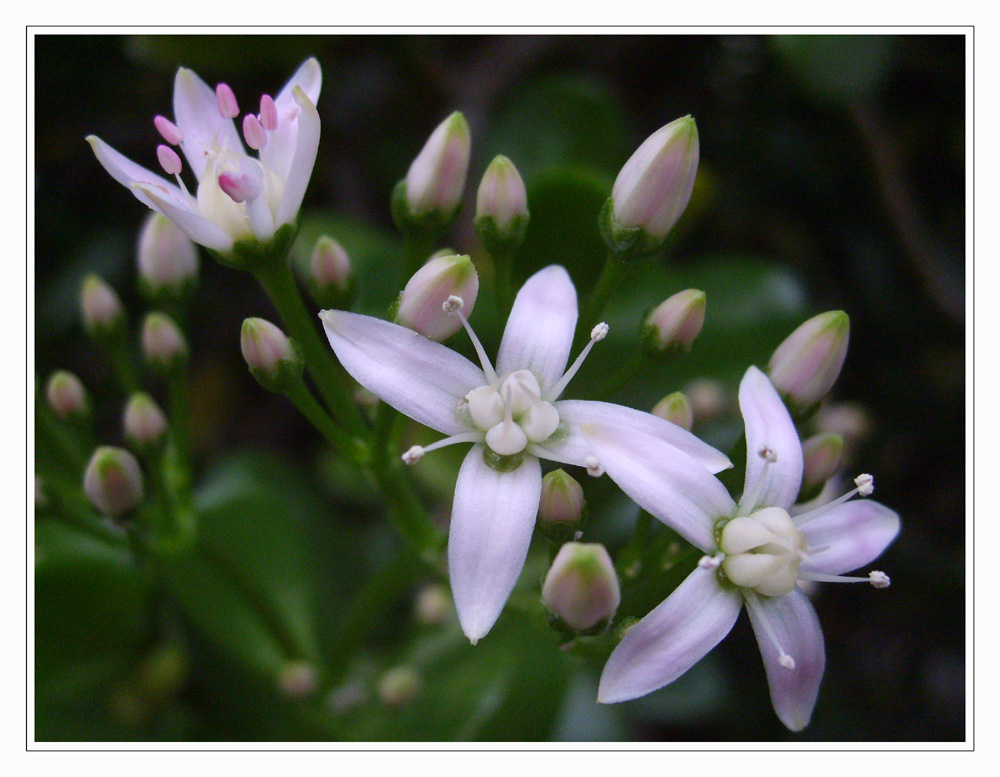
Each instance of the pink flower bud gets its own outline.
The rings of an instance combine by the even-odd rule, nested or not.
[[[154,296],[162,291],[175,295],[183,291],[186,285],[195,280],[198,274],[198,254],[194,243],[171,220],[157,212],[151,212],[145,221],[140,234],[137,252],[139,277],[145,291]]]
[[[666,125],[649,137],[634,153],[620,171],[613,188],[613,219],[617,227],[625,229],[641,228],[645,233],[646,248],[653,249],[664,240],[687,206],[694,185],[699,159],[698,131],[693,118],[686,116]]]
[[[692,404],[686,395],[681,392],[674,392],[660,400],[652,410],[652,414],[677,425],[689,432],[693,428],[694,414]]]
[[[527,219],[528,215],[527,196],[524,183],[514,164],[506,156],[498,155],[491,163],[484,174],[477,193],[477,202],[476,219],[491,217],[496,227],[502,231],[508,230],[517,218]]]
[[[462,327],[460,315],[444,310],[445,303],[454,296],[461,300],[460,311],[466,317],[471,313],[477,297],[479,285],[476,269],[468,255],[453,255],[431,259],[413,275],[402,292],[395,321],[436,341],[443,341]]]
[[[471,139],[468,125],[462,113],[456,111],[441,123],[433,132],[421,151],[412,163],[406,177],[406,199],[411,213],[417,215],[435,211],[449,215],[457,209],[462,199],[471,149]]]
[[[284,391],[300,379],[304,368],[304,360],[296,345],[277,326],[261,318],[248,318],[243,323],[241,331],[241,350],[251,372],[261,385],[268,390],[280,392]]]
[[[93,335],[100,335],[109,332],[121,323],[124,318],[124,309],[116,292],[101,278],[94,274],[86,276],[81,291],[81,306],[85,328]]]
[[[801,491],[807,493],[818,492],[826,482],[838,472],[840,468],[844,450],[844,439],[841,435],[832,433],[820,433],[802,442],[803,454],[803,475]]]
[[[569,542],[562,546],[546,576],[542,589],[542,600],[547,609],[572,631],[582,632],[607,625],[617,610],[620,600],[620,589],[612,560],[603,545]]]
[[[796,329],[775,351],[771,358],[768,370],[771,381],[775,387],[785,398],[793,412],[799,414],[807,412],[821,401],[831,389],[839,374],[846,356],[849,338],[849,317],[842,311],[830,311],[811,318]]]
[[[144,321],[142,332],[142,346],[145,357],[148,363],[155,367],[167,371],[187,359],[188,349],[186,339],[171,317],[164,313],[155,311],[148,314]]]
[[[113,517],[119,517],[135,509],[143,499],[143,477],[137,461],[131,453],[121,448],[109,447],[100,447],[94,453],[86,469],[83,484],[85,493],[96,508],[104,514]]]
[[[645,320],[644,328],[647,335],[646,344],[649,349],[659,352],[675,349],[688,350],[700,333],[704,322],[706,305],[706,296],[704,292],[692,288],[673,295],[652,311]]]
[[[340,292],[346,291],[350,286],[352,279],[352,266],[348,254],[338,242],[332,238],[324,235],[317,240],[310,260],[310,278],[319,288],[327,288],[332,287]]]
[[[46,397],[51,408],[61,420],[65,421],[75,418],[85,417],[88,413],[87,391],[77,376],[70,372],[61,370],[52,374],[46,386]]]
[[[159,406],[152,397],[145,393],[138,392],[132,395],[126,407],[123,418],[123,425],[126,438],[134,445],[141,450],[150,447],[155,447],[162,441],[167,428],[167,420]]]

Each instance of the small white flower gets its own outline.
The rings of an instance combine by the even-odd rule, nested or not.
[[[602,402],[558,400],[593,345],[607,333],[607,326],[594,327],[592,339],[576,361],[566,370],[577,319],[576,291],[564,268],[551,265],[532,276],[518,293],[505,330],[495,369],[462,314],[459,299],[451,298],[449,307],[465,324],[481,361],[480,367],[446,347],[403,327],[363,315],[331,310],[320,314],[333,349],[346,370],[361,384],[397,410],[449,437],[426,447],[415,446],[403,454],[404,461],[413,465],[428,451],[455,443],[474,443],[460,469],[454,498],[448,553],[450,574],[457,612],[465,634],[474,643],[490,630],[515,584],[527,556],[542,488],[539,457],[600,472],[598,460],[580,431],[580,424],[601,423],[622,437],[656,441],[695,466],[716,472],[731,465],[725,456],[677,426],[644,412]]]
[[[164,171],[176,179],[176,184],[132,162],[95,136],[87,137],[100,163],[116,180],[128,187],[140,202],[170,218],[193,241],[225,255],[239,241],[269,242],[279,228],[295,221],[312,172],[319,143],[320,121],[315,106],[320,91],[321,74],[318,62],[312,58],[303,63],[275,100],[263,95],[259,114],[247,113],[242,124],[246,146],[259,152],[255,158],[247,153],[233,120],[239,111],[231,89],[223,83],[214,91],[190,69],[180,68],[175,78],[174,95],[175,124],[158,115],[154,123],[168,145],[160,145],[156,153]],[[182,162],[171,146],[179,146],[199,183],[193,196],[180,178]]]
[[[900,531],[897,513],[871,500],[847,502],[856,492],[865,497],[872,492],[871,476],[859,476],[856,490],[817,508],[795,515],[792,507],[802,481],[802,451],[796,429],[778,393],[760,370],[751,366],[740,385],[740,405],[745,420],[748,455],[744,494],[737,505],[718,480],[659,440],[622,437],[602,424],[585,424],[582,431],[608,473],[631,498],[707,554],[687,579],[661,604],[627,632],[606,663],[600,683],[599,702],[612,703],[640,697],[677,679],[727,635],[745,603],[761,651],[775,711],[786,727],[797,732],[809,723],[825,665],[823,637],[816,614],[806,595],[796,586],[796,580],[864,582],[883,588],[889,579],[881,573],[855,579],[842,574],[872,562]]]

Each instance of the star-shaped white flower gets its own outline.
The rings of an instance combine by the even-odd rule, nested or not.
[[[295,221],[311,175],[319,143],[320,121],[315,107],[322,83],[319,63],[313,57],[302,64],[275,100],[266,95],[261,98],[260,114],[248,113],[242,121],[243,136],[249,148],[259,151],[256,157],[247,153],[233,120],[240,112],[230,87],[221,83],[214,91],[190,69],[180,68],[175,76],[174,95],[175,124],[160,115],[153,121],[166,142],[156,150],[162,169],[176,180],[176,184],[128,159],[95,136],[87,137],[101,165],[143,203],[169,218],[195,242],[226,255],[241,241],[270,242],[280,228]],[[183,165],[173,147],[179,146],[199,183],[194,196],[190,193],[179,176]]]
[[[449,437],[425,448],[414,446],[402,456],[407,463],[415,463],[428,451],[457,442],[474,443],[460,468],[453,505],[448,552],[452,588],[462,628],[473,644],[490,630],[515,584],[527,554],[539,504],[541,477],[539,458],[584,467],[593,475],[602,474],[601,463],[579,430],[582,423],[600,424],[621,440],[653,441],[696,467],[717,472],[731,465],[726,457],[681,428],[650,414],[603,402],[558,400],[592,346],[608,332],[605,324],[598,325],[580,357],[566,370],[577,319],[576,291],[564,268],[551,265],[532,276],[518,293],[502,339],[495,370],[461,313],[461,300],[452,296],[449,308],[463,319],[481,361],[480,367],[446,347],[408,329],[375,318],[334,310],[320,313],[331,345],[345,369],[362,385],[397,410]]]
[[[796,580],[868,582],[877,587],[887,587],[889,578],[877,570],[866,577],[846,577],[842,574],[872,562],[896,536],[900,527],[898,514],[871,500],[847,502],[856,492],[867,497],[873,490],[871,475],[858,476],[856,489],[833,501],[797,515],[792,509],[802,478],[802,451],[796,429],[780,397],[764,373],[751,366],[740,385],[740,405],[745,421],[748,455],[744,494],[737,505],[718,480],[659,440],[622,437],[604,424],[584,424],[582,431],[608,473],[631,498],[707,554],[685,581],[663,602],[627,632],[605,665],[597,699],[611,704],[640,697],[676,680],[728,634],[745,603],[761,651],[775,713],[790,730],[799,731],[810,722],[825,664],[824,642],[817,616],[806,595],[796,586]]]

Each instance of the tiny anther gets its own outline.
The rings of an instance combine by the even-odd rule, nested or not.
[[[592,329],[591,335],[591,339],[596,342],[603,340],[609,332],[609,327],[607,323],[601,322]]]
[[[413,465],[420,461],[424,454],[424,447],[417,445],[415,445],[402,454],[401,459],[408,465]]]
[[[450,295],[442,305],[442,309],[445,313],[452,314],[456,313],[462,310],[464,306],[464,301],[462,297],[455,295]]]
[[[712,556],[705,555],[698,561],[698,567],[705,570],[711,570],[718,569],[721,565],[725,558],[725,554],[720,552]]]
[[[794,660],[789,654],[782,653],[779,657],[779,664],[785,668],[789,670],[794,670],[796,665]]]
[[[173,149],[166,145],[161,144],[157,148],[157,156],[160,164],[164,171],[172,175],[180,174],[182,167],[181,159]]]
[[[762,446],[758,452],[758,455],[762,458],[771,463],[776,462],[777,458],[776,452],[772,449],[766,446]]]
[[[265,93],[261,98],[260,103],[260,111],[259,120],[265,130],[272,131],[278,128],[278,114],[276,106],[272,98]]]
[[[604,474],[604,470],[601,466],[598,459],[594,456],[589,456],[584,459],[584,464],[586,467],[588,475],[595,477],[599,477]]]
[[[165,141],[171,145],[178,145],[183,141],[184,137],[180,129],[172,122],[161,115],[154,116],[154,125]]]
[[[216,92],[217,102],[220,114],[226,118],[236,118],[239,114],[239,109],[237,101],[232,89],[226,83],[219,83],[216,88]]]
[[[866,473],[858,476],[854,481],[858,489],[858,492],[861,497],[866,497],[871,495],[874,491],[873,476]]]
[[[243,129],[244,137],[248,146],[254,150],[258,150],[264,147],[267,142],[267,135],[265,130],[258,118],[252,114],[248,114],[244,117],[243,124]]]
[[[874,570],[869,573],[869,580],[872,586],[876,588],[881,589],[889,587],[891,581],[888,575],[881,571]]]

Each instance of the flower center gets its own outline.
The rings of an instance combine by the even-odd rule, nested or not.
[[[539,443],[549,438],[559,425],[559,415],[552,404],[541,399],[541,391],[536,377],[529,370],[518,370],[496,381],[473,390],[466,397],[469,412],[474,424],[485,433],[486,444],[496,453],[502,456],[510,456],[522,452],[529,443]]]
[[[786,510],[776,507],[766,507],[748,515],[734,518],[724,525],[720,539],[720,550],[727,555],[722,562],[722,568],[731,582],[738,586],[751,589],[764,596],[780,596],[790,593],[795,586],[799,564],[806,558],[808,548],[804,536]]]

